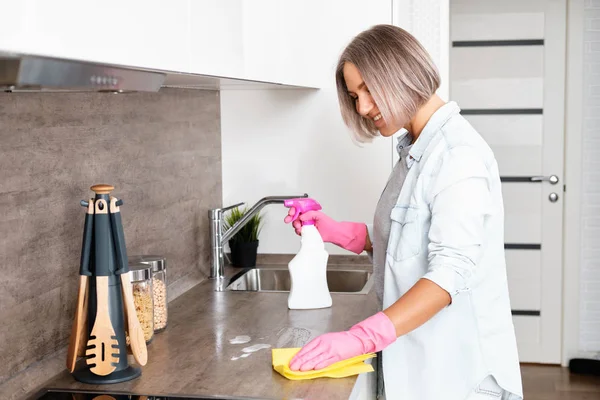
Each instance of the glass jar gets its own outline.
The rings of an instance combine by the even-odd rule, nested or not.
[[[157,255],[139,255],[135,256],[131,256],[129,259],[137,263],[145,264],[151,267],[153,282],[154,325],[154,332],[157,333],[162,331],[167,327],[168,319],[168,307],[167,284],[167,265],[165,257]]]
[[[131,272],[131,276],[133,293],[133,300],[140,325],[143,331],[146,343],[150,343],[154,334],[154,316],[153,293],[153,282],[151,269],[148,265],[140,263],[129,263],[129,268]],[[127,335],[126,339],[127,345],[131,344]]]

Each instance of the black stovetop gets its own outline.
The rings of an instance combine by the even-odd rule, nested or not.
[[[255,398],[234,397],[212,396],[182,396],[148,395],[102,392],[79,391],[52,389],[46,389],[35,398],[38,400],[260,400]]]

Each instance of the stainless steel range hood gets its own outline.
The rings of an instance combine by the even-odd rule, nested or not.
[[[0,53],[0,90],[13,92],[24,91],[84,91],[125,92],[133,91],[156,92],[160,89],[166,77],[166,73],[110,65],[27,55]]]

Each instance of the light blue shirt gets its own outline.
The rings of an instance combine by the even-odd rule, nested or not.
[[[400,337],[383,351],[383,371],[387,399],[418,400],[464,400],[487,375],[492,375],[502,388],[522,399],[522,386],[516,341],[509,298],[504,250],[504,210],[498,166],[492,151],[484,140],[459,113],[461,109],[453,102],[449,102],[434,113],[410,150],[411,159],[407,175],[397,201],[390,214],[392,223],[385,260],[383,307],[388,308],[410,289],[421,278],[434,282],[450,294],[452,302],[425,324],[413,331]]]

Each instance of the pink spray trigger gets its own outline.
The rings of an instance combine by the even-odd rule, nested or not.
[[[321,205],[315,200],[311,198],[297,198],[295,199],[289,199],[284,201],[284,206],[289,208],[290,207],[295,207],[295,214],[292,219],[294,222],[299,216],[299,215],[305,212],[313,210],[317,211],[322,209]],[[302,222],[302,225],[314,225],[314,221],[311,220]]]

